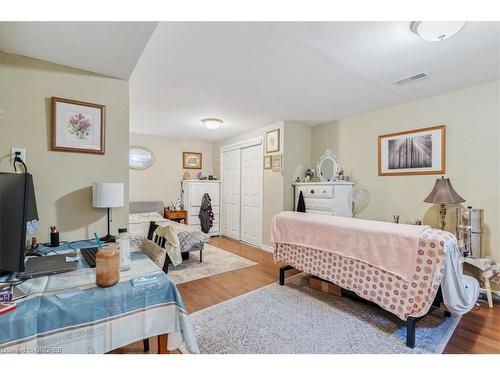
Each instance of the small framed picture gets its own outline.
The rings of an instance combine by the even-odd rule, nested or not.
[[[279,152],[280,150],[280,130],[279,128],[267,132],[266,135],[266,153],[270,153]]]
[[[52,97],[51,102],[52,111],[51,128],[51,151],[59,151],[98,154],[105,154],[105,105],[84,102],[56,97]]]
[[[202,153],[192,152],[183,152],[183,168],[186,169],[202,169]]]
[[[264,157],[264,169],[267,170],[271,169],[272,167],[272,163],[271,156],[269,155]]]
[[[272,155],[272,171],[275,172],[281,172],[282,168],[282,155],[280,154],[278,155]]]
[[[430,127],[401,132],[382,135],[378,137],[378,176],[408,175],[445,174],[445,125]]]

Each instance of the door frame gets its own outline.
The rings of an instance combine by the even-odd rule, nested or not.
[[[259,136],[261,137],[257,137],[237,142],[223,146],[221,146],[219,156],[220,163],[219,167],[221,184],[221,194],[223,191],[224,178],[223,173],[224,170],[223,165],[223,153],[228,151],[239,150],[246,148],[260,145],[262,150],[262,158],[264,158],[264,147],[263,142],[264,136]],[[262,167],[261,171],[262,175],[261,196],[261,217],[260,240],[261,244],[257,247],[262,248],[262,236],[263,232],[262,228],[263,222],[263,214],[264,206],[263,208],[264,184],[264,170]],[[241,224],[242,220],[241,217],[242,213],[241,206],[241,192],[240,194],[240,225],[239,227],[240,233],[239,237],[241,242]],[[223,205],[219,205],[220,215],[219,221],[222,222],[224,213]],[[241,160],[240,162],[240,193],[241,191]],[[221,203],[222,201],[222,193],[221,195]],[[262,164],[263,166],[263,159]]]

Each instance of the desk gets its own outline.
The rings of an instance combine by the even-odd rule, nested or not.
[[[131,268],[127,271],[121,272],[119,284],[109,288],[98,288],[95,283],[95,270],[88,267],[84,261],[80,260],[77,271],[27,280],[18,288],[28,295],[24,300],[18,301],[16,310],[0,316],[0,353],[105,353],[133,342],[158,335],[160,347],[169,350],[179,349],[183,344],[189,352],[197,353],[198,349],[190,320],[181,297],[174,283],[141,251],[133,246],[131,256]],[[144,275],[153,275],[155,279],[152,283],[134,287],[132,280]],[[75,295],[62,293],[74,290]],[[165,341],[168,333],[168,345]]]

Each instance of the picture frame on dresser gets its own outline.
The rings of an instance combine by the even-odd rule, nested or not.
[[[439,174],[445,174],[445,165],[446,129],[445,125],[439,125],[430,127],[404,131],[382,135],[378,137],[378,176],[424,175]]]

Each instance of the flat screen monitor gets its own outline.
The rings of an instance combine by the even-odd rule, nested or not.
[[[0,273],[11,272],[24,272],[24,261],[26,237],[26,230],[27,222],[38,218],[38,216],[32,174],[0,173]]]

